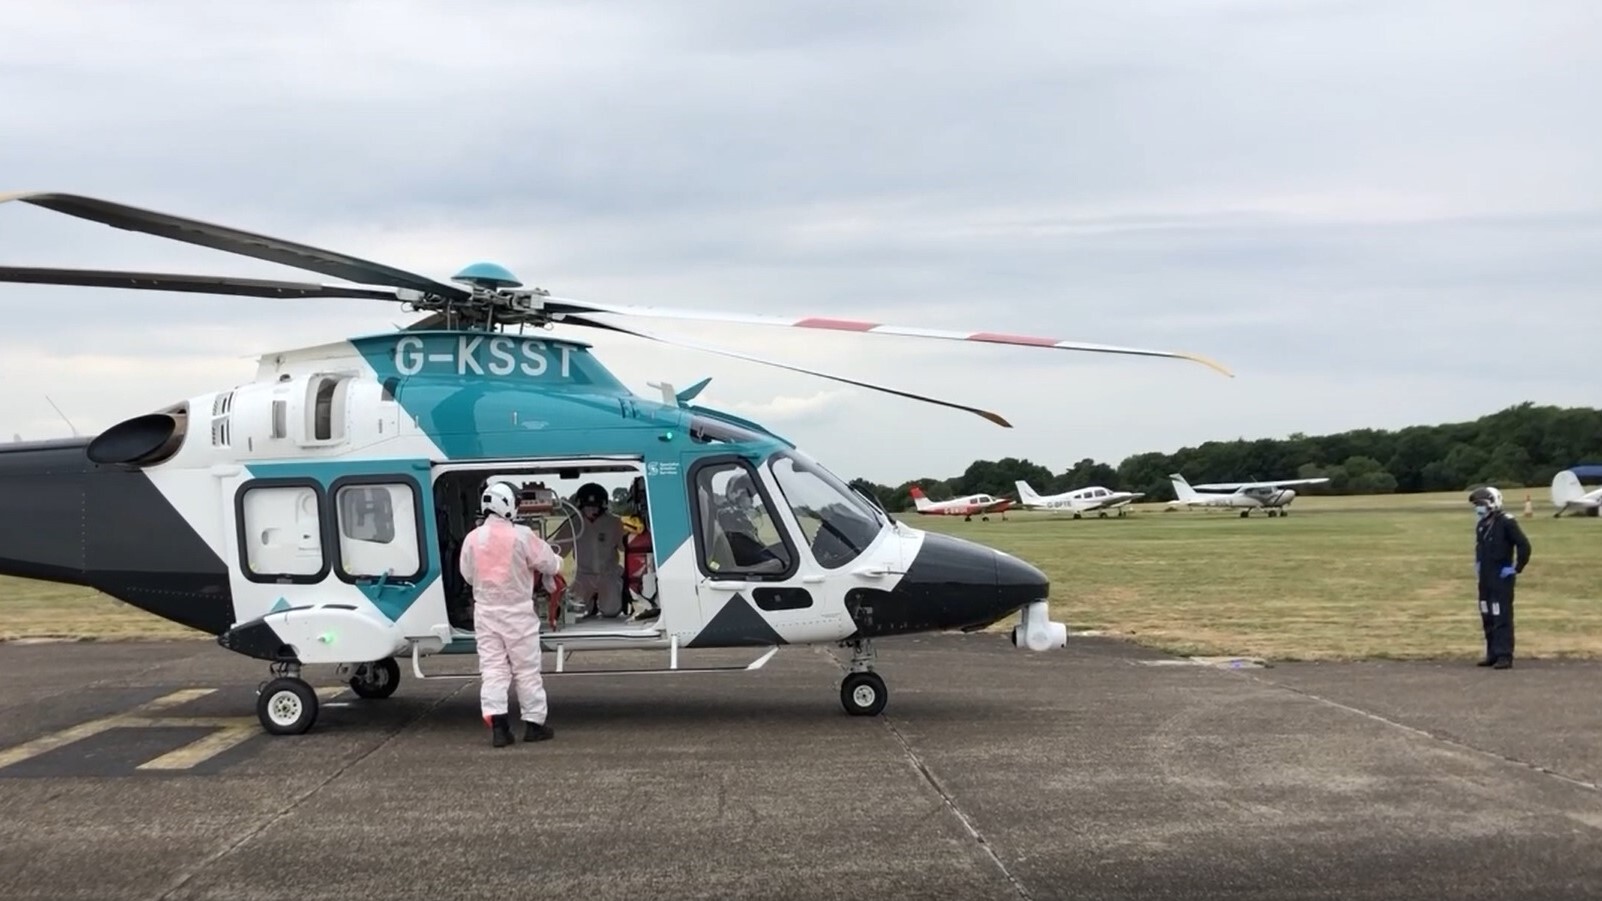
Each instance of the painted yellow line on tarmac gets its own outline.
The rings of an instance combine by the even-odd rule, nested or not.
[[[141,764],[136,769],[144,771],[189,769],[255,736],[262,734],[262,730],[254,719],[243,718],[243,724],[224,727],[182,747]]]
[[[200,688],[176,691],[141,705],[126,713],[100,718],[61,730],[0,752],[0,769],[16,764],[115,728],[167,727],[184,728],[210,728],[216,731],[138,766],[141,771],[169,771],[190,769],[263,732],[256,717],[199,716],[189,717],[161,715],[167,710],[214,693],[216,689]],[[344,686],[315,688],[321,702],[331,701],[347,690]]]

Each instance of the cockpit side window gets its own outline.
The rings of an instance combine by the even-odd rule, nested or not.
[[[778,484],[783,499],[790,507],[819,565],[829,569],[839,568],[859,557],[880,534],[882,525],[877,513],[835,476],[811,461],[792,454],[780,452],[770,461],[769,466]]]
[[[796,550],[773,513],[769,498],[753,468],[741,458],[725,458],[698,464],[693,470],[697,547],[701,570],[713,578],[762,579],[784,579],[796,570]]]

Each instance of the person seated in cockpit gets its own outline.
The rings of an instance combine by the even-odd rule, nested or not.
[[[742,472],[729,481],[714,514],[736,565],[742,567],[757,567],[766,562],[779,560],[760,537],[758,519],[766,514],[760,508],[761,501],[748,474]]]

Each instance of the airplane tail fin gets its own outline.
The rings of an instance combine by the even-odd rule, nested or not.
[[[931,502],[917,485],[912,485],[908,491],[914,503],[916,509],[921,510],[927,509],[931,506]]]
[[[1181,474],[1173,473],[1170,478],[1174,488],[1177,500],[1182,501],[1188,501],[1193,500],[1198,497],[1197,492],[1190,486],[1188,482]]]
[[[1016,480],[1015,486],[1019,493],[1019,500],[1021,504],[1038,504],[1041,499],[1040,497],[1025,480]]]
[[[1552,503],[1561,510],[1569,504],[1582,498],[1586,493],[1578,478],[1572,470],[1563,470],[1556,474],[1551,485],[1551,495]]]

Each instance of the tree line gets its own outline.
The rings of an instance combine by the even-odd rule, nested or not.
[[[943,478],[922,477],[892,487],[858,478],[851,484],[876,496],[890,511],[911,509],[910,488],[915,484],[933,500],[978,493],[1016,497],[1015,481],[1024,480],[1043,495],[1096,485],[1111,489],[1145,492],[1144,501],[1174,500],[1169,473],[1181,473],[1193,484],[1328,476],[1330,482],[1297,490],[1309,494],[1376,494],[1467,490],[1473,485],[1492,484],[1502,488],[1545,487],[1559,470],[1586,463],[1602,463],[1602,408],[1539,406],[1526,402],[1468,422],[1413,426],[1394,431],[1363,429],[1318,436],[1295,433],[1283,439],[1212,441],[1170,452],[1149,452],[1133,455],[1114,465],[1085,457],[1061,473],[1027,459],[976,460],[961,475]]]

